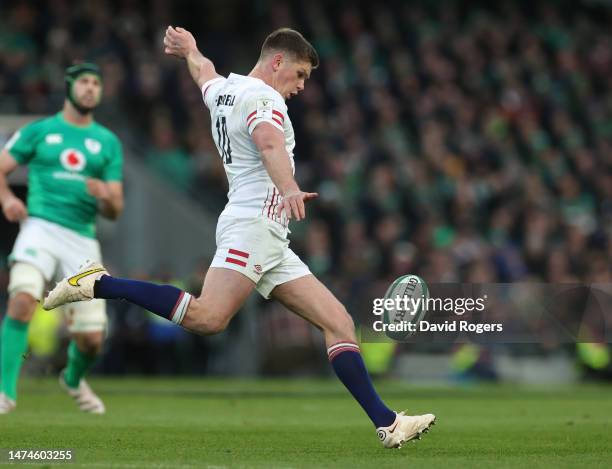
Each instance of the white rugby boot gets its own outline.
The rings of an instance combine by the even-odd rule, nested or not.
[[[80,301],[87,301],[94,298],[94,282],[103,275],[108,275],[107,271],[100,263],[94,262],[87,262],[81,267],[77,273],[60,281],[49,293],[44,300],[43,307],[46,310],[50,310],[65,304]]]
[[[5,393],[0,393],[0,415],[3,414],[7,414],[12,411],[16,408],[16,402],[8,397]]]
[[[432,414],[428,414],[412,416],[405,415],[404,412],[396,413],[396,419],[394,423],[387,427],[381,427],[377,428],[377,434],[382,443],[385,448],[400,448],[403,443],[416,439],[420,439],[422,434],[428,432],[429,428],[435,424],[436,417]]]
[[[75,389],[68,386],[64,379],[65,370],[62,370],[59,377],[60,386],[74,399],[81,411],[96,414],[104,414],[106,409],[102,400],[96,395],[88,384],[85,379],[81,379],[79,383],[79,387]]]

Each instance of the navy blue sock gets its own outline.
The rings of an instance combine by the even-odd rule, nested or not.
[[[336,375],[362,407],[376,427],[386,427],[392,425],[396,418],[396,414],[385,405],[378,395],[373,386],[360,353],[358,345],[350,342],[343,342],[332,345],[328,349],[328,356]]]
[[[104,275],[94,283],[94,297],[106,299],[123,299],[140,306],[158,315],[174,322],[180,324],[187,310],[191,298],[190,294],[186,293],[175,287],[168,285],[158,285],[147,282],[126,279],[116,278],[106,275]]]

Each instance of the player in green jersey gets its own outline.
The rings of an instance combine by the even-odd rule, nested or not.
[[[102,97],[102,81],[99,68],[95,64],[81,63],[66,69],[66,98],[62,110],[55,115],[28,124],[14,134],[0,154],[0,204],[5,217],[12,222],[21,222],[20,231],[9,259],[11,263],[8,310],[2,323],[0,335],[0,414],[9,412],[16,407],[18,377],[26,350],[28,325],[44,292],[46,283],[74,271],[84,260],[101,257],[95,230],[96,214],[115,220],[123,210],[122,167],[122,151],[120,143],[114,133],[94,121],[93,112]],[[68,363],[60,378],[60,383],[77,402],[82,411],[104,413],[104,405],[83,378],[101,351],[106,325],[105,305],[102,300],[84,308],[70,305],[65,311],[72,338],[68,350]],[[12,193],[5,177],[19,165],[27,165],[29,186],[27,207]]]

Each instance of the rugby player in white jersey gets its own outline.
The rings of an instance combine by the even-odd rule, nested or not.
[[[308,320],[323,332],[330,362],[336,374],[370,418],[384,447],[398,447],[407,441],[418,438],[434,423],[435,416],[430,414],[411,416],[393,412],[380,399],[373,387],[361,357],[351,316],[329,290],[311,274],[308,268],[289,247],[288,224],[290,220],[300,221],[305,218],[305,203],[318,195],[302,191],[294,179],[293,150],[295,146],[294,134],[285,101],[303,90],[312,70],[318,66],[318,57],[314,48],[298,31],[280,28],[265,39],[258,62],[247,76],[232,74],[225,78],[218,74],[212,62],[201,54],[191,33],[182,28],[168,27],[164,39],[165,53],[185,59],[191,75],[201,90],[204,102],[210,112],[212,133],[229,181],[228,203],[219,218],[216,235],[217,250],[199,297],[194,297],[174,287],[111,277],[99,263],[89,263],[72,277],[63,280],[45,299],[45,308],[52,308],[65,303],[95,298],[122,299],[135,303],[198,334],[215,334],[223,331],[254,289],[266,298],[278,300],[290,310]]]

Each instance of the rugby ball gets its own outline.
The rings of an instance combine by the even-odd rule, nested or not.
[[[383,315],[383,321],[385,325],[385,333],[389,338],[399,341],[404,340],[413,335],[418,328],[418,324],[424,317],[427,311],[426,304],[429,297],[429,291],[426,282],[417,275],[409,274],[400,277],[394,281],[385,293],[385,300],[386,306]],[[414,324],[414,326],[408,326],[408,324]]]

